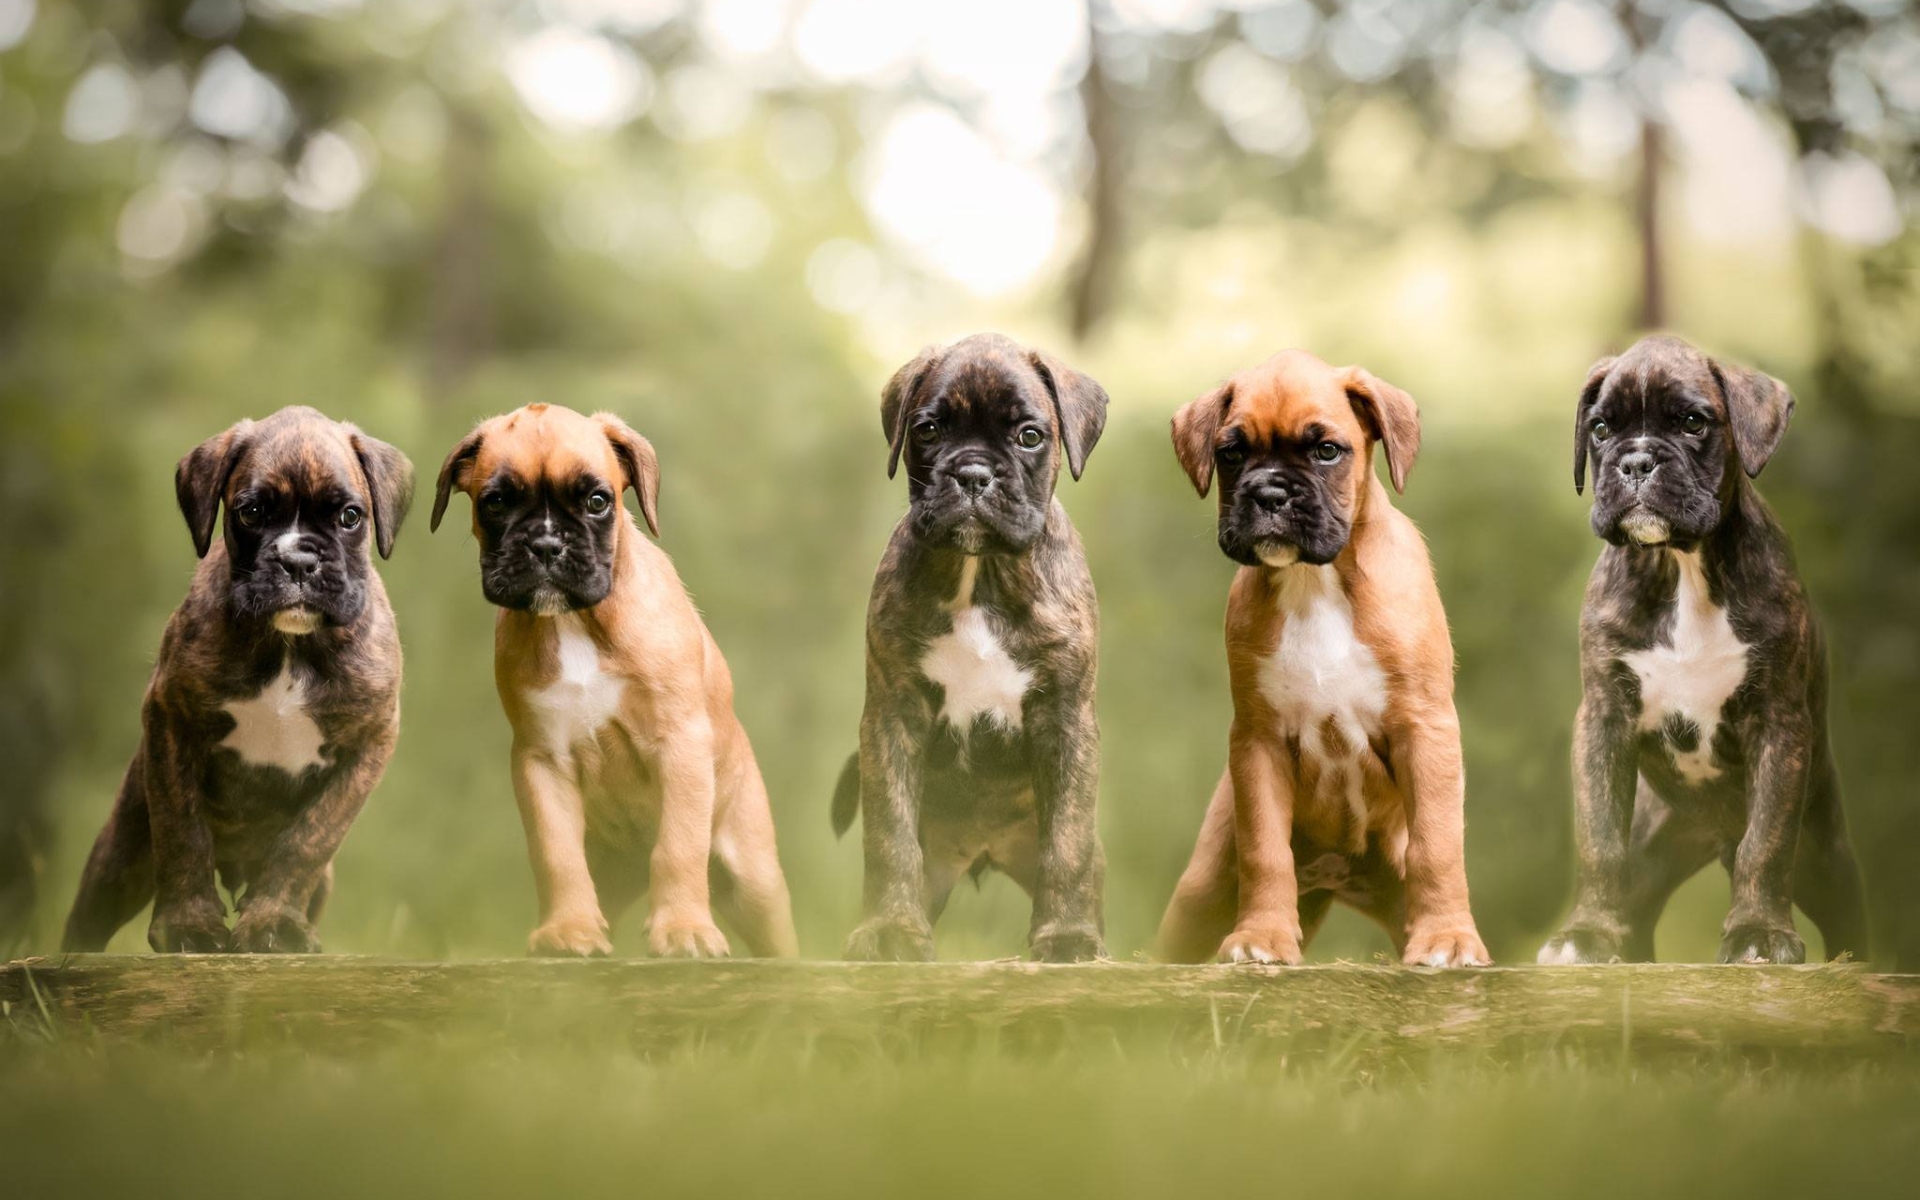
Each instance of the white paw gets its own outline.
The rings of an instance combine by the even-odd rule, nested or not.
[[[1571,941],[1556,940],[1543,946],[1536,956],[1536,964],[1541,965],[1573,965],[1579,962],[1578,950]]]

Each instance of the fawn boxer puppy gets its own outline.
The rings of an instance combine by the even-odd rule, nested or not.
[[[1011,876],[1033,899],[1030,952],[1043,961],[1103,958],[1102,854],[1095,827],[1098,737],[1094,706],[1098,614],[1092,582],[1073,526],[1053,494],[1062,460],[1077,480],[1104,426],[1108,396],[1094,380],[996,334],[978,334],[944,349],[929,348],[897,372],[884,389],[881,419],[889,444],[889,477],[904,459],[909,479],[909,511],[894,530],[874,581],[867,623],[867,683],[859,752],[846,765],[833,801],[833,825],[842,834],[864,812],[864,918],[845,946],[850,959],[927,960],[934,956],[932,926],[961,876],[995,867]]]
[[[765,788],[745,731],[734,713],[731,673],[664,552],[644,536],[620,500],[625,488],[635,491],[647,529],[657,536],[658,464],[651,444],[610,413],[587,417],[563,407],[534,404],[483,423],[450,452],[439,475],[430,527],[437,529],[453,488],[468,493],[481,552],[483,594],[501,609],[496,626],[496,683],[513,735],[512,775],[535,878],[541,921],[528,940],[533,955],[587,956],[611,953],[609,920],[649,891],[648,949],[661,957],[720,957],[730,949],[711,912],[715,906],[755,955],[793,957],[798,949]]]
[[[387,558],[411,500],[413,467],[400,451],[310,408],[288,407],[261,421],[243,421],[199,446],[178,465],[175,491],[201,560],[187,597],[168,621],[142,710],[142,738],[105,827],[92,848],[62,940],[67,950],[97,951],[152,899],[149,944],[157,951],[318,951],[315,925],[331,890],[334,853],[384,770],[397,738],[401,653],[392,612],[367,547]],[[236,898],[237,918],[230,930],[216,880]],[[227,512],[222,539],[213,541],[221,507]]]
[[[1226,641],[1234,707],[1228,766],[1209,805],[1196,848],[1160,927],[1156,953],[1164,960],[1296,963],[1334,898],[1350,904],[1384,926],[1406,963],[1436,966],[1481,965],[1489,960],[1470,913],[1464,860],[1463,777],[1449,632],[1423,540],[1411,522],[1394,508],[1371,468],[1373,445],[1383,443],[1393,487],[1402,490],[1419,445],[1418,413],[1410,395],[1357,367],[1333,368],[1302,351],[1285,351],[1183,407],[1172,422],[1177,457],[1202,497],[1219,477],[1219,547],[1241,566],[1227,600]]]
[[[1591,368],[1575,416],[1574,482],[1583,491],[1589,460],[1594,472],[1593,530],[1608,542],[1591,577],[1581,618],[1582,699],[1575,734],[1576,839],[1581,867],[1576,903],[1565,927],[1541,949],[1541,963],[1652,959],[1654,927],[1672,891],[1716,857],[1731,875],[1733,898],[1718,951],[1719,962],[1800,963],[1806,955],[1790,911],[1796,900],[1822,933],[1828,954],[1868,955],[1868,937],[1861,882],[1848,838],[1828,732],[1826,652],[1786,535],[1752,484],[1784,436],[1795,402],[1785,386],[1764,374],[1713,359],[1674,337],[1651,337]]]

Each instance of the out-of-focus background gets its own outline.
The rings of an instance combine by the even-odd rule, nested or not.
[[[828,832],[827,795],[856,734],[867,582],[905,491],[885,478],[879,384],[921,345],[992,327],[1053,350],[1106,384],[1113,416],[1082,484],[1062,484],[1102,597],[1103,808],[1111,946],[1123,957],[1146,945],[1223,760],[1228,706],[1218,628],[1231,569],[1166,443],[1169,413],[1225,375],[1287,345],[1369,367],[1421,401],[1427,444],[1403,502],[1429,535],[1459,650],[1474,909],[1497,958],[1529,959],[1571,888],[1569,749],[1579,594],[1597,548],[1569,479],[1570,405],[1592,359],[1657,326],[1784,378],[1800,399],[1795,425],[1760,484],[1791,530],[1833,646],[1834,731],[1883,961],[1920,967],[1920,808],[1914,786],[1920,633],[1920,160],[1920,21],[1904,1],[1465,0],[473,0],[0,0],[0,949],[51,951],[80,864],[136,739],[138,703],[161,627],[195,565],[170,489],[176,459],[230,422],[300,401],[357,423],[412,455],[423,499],[383,568],[407,647],[403,742],[345,849],[323,936],[330,950],[457,957],[519,954],[534,914],[464,499],[434,537],[424,517],[442,455],[476,419],[535,399],[620,412],[663,458],[662,536],[726,653],[770,789],[807,954],[832,955],[857,914],[859,847]],[[1003,879],[952,905],[939,930],[945,957],[1018,954],[1027,907]],[[1680,895],[1659,937],[1663,957],[1710,957],[1727,895],[1717,867]],[[1328,925],[1314,957],[1370,957],[1386,939],[1347,914]],[[620,930],[623,951],[640,953],[637,913]],[[144,916],[115,945],[144,949]]]

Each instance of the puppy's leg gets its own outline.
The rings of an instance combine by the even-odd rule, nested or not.
[[[709,861],[712,853],[716,787],[715,731],[704,713],[663,732],[660,759],[662,795],[658,834],[651,858],[651,909],[647,926],[649,952],[660,957],[715,958],[729,955],[727,940],[714,922],[709,887]]]
[[[250,952],[317,953],[322,946],[312,923],[316,892],[331,885],[330,867],[346,834],[382,775],[397,738],[397,728],[390,724],[322,793],[297,813],[274,841],[257,870],[251,872],[232,933],[232,948]]]
[[[154,876],[151,837],[140,761],[137,757],[124,776],[113,810],[91,849],[62,940],[62,949],[71,952],[93,952],[103,950],[117,930],[136,915],[154,896]]]
[[[1768,732],[1754,759],[1750,775],[1747,825],[1734,854],[1730,871],[1733,897],[1718,955],[1718,962],[1803,963],[1806,950],[1792,923],[1793,877],[1811,767],[1813,740],[1805,711],[1763,714],[1759,726]]]
[[[1620,957],[1629,962],[1651,962],[1654,958],[1654,939],[1659,919],[1673,892],[1714,859],[1717,843],[1710,831],[1682,818],[1643,779],[1639,780],[1630,837],[1628,887],[1625,905],[1627,927]]]
[[[901,687],[897,696],[869,658],[868,702],[862,720],[860,755],[860,794],[864,849],[863,919],[846,941],[844,957],[858,961],[932,961],[934,946],[928,909],[925,855],[921,842],[920,807],[922,780],[919,757],[931,717],[925,701],[912,687]]]
[[[1250,728],[1236,716],[1230,738],[1229,771],[1234,797],[1234,841],[1237,851],[1239,909],[1234,929],[1217,950],[1220,961],[1298,964],[1303,956],[1297,876],[1291,848],[1293,801],[1292,779],[1280,762],[1280,749],[1266,732]]]
[[[604,919],[586,856],[583,800],[571,773],[546,752],[516,742],[512,752],[513,784],[525,831],[539,905],[540,923],[529,937],[529,953],[538,956],[603,956],[611,953],[608,922]]]
[[[146,739],[137,769],[143,771],[142,791],[146,799],[154,868],[154,907],[148,933],[149,945],[158,952],[221,952],[230,946],[225,907],[217,890],[213,838],[205,818],[199,788],[205,764],[191,735],[176,727],[161,698],[148,701]]]
[[[1623,954],[1628,922],[1626,903],[1629,839],[1638,777],[1634,725],[1612,681],[1588,677],[1586,695],[1577,714],[1574,743],[1575,839],[1580,871],[1574,906],[1563,928],[1544,945],[1536,958],[1541,964],[1604,963]]]
[[[1847,954],[1862,962],[1870,959],[1870,939],[1862,880],[1850,841],[1840,799],[1837,776],[1830,759],[1823,753],[1810,788],[1807,810],[1800,831],[1794,875],[1794,899],[1820,930],[1829,960]]]
[[[1154,958],[1171,963],[1196,963],[1210,960],[1233,927],[1237,908],[1237,870],[1233,837],[1234,801],[1230,774],[1224,771],[1206,811],[1191,859],[1175,888],[1155,939]]]
[[[1396,749],[1396,772],[1403,781],[1408,808],[1408,841],[1406,854],[1407,934],[1401,957],[1406,964],[1445,967],[1484,965],[1491,961],[1470,911],[1464,847],[1464,777],[1457,716],[1450,700],[1411,722]]]
[[[1104,860],[1096,829],[1098,732],[1090,689],[1078,705],[1038,711],[1029,732],[1036,763],[1034,793],[1038,830],[1036,872],[1030,942],[1032,958],[1052,962],[1087,961],[1106,957],[1102,911]]]
[[[735,730],[727,801],[714,835],[713,856],[729,877],[730,888],[722,904],[723,915],[745,940],[752,956],[797,958],[798,948],[788,888],[779,861],[774,827],[764,783],[743,730]]]

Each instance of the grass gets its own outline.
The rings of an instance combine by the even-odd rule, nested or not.
[[[204,1056],[110,1039],[15,1010],[0,1033],[0,1153],[10,1196],[189,1195],[613,1195],[1017,1197],[1288,1194],[1467,1196],[1910,1196],[1920,1159],[1920,1063],[1906,1057],[1825,1067],[1707,1056],[1648,1067],[1555,1053],[1503,1064],[1458,1054],[1380,1062],[1375,1056],[1264,1056],[1157,1045],[1079,1044],[1046,1056],[891,1047],[814,1054],[800,1037],[737,1053],[688,1046],[653,1058],[618,1049],[525,1047],[449,1034],[342,1057],[266,1046]]]

